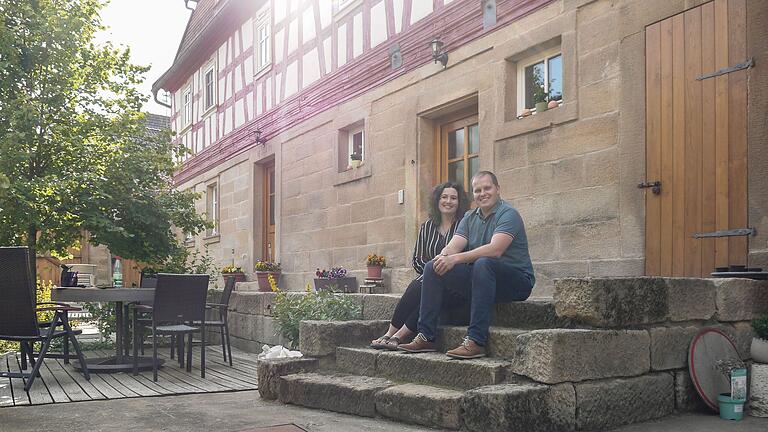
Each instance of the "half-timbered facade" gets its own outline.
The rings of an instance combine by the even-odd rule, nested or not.
[[[189,247],[208,247],[220,263],[251,267],[258,258],[282,262],[285,286],[299,290],[319,268],[339,266],[362,271],[365,256],[375,251],[388,257],[393,290],[398,291],[411,276],[410,257],[419,223],[426,217],[426,196],[433,184],[450,179],[466,183],[474,172],[484,168],[498,173],[503,196],[519,209],[525,220],[539,284],[534,295],[548,296],[552,277],[646,275],[705,276],[716,267],[731,265],[768,266],[768,134],[765,123],[768,74],[762,58],[768,53],[768,11],[761,0],[314,0],[200,0],[192,13],[173,66],[155,83],[153,91],[169,91],[174,135],[189,151],[176,178],[178,187],[202,192],[198,207],[215,225],[211,230],[185,239]],[[756,235],[697,239],[694,234],[756,227]],[[434,58],[430,41],[439,40],[448,59],[444,65]],[[537,86],[544,88],[549,110],[536,112]],[[715,73],[754,57],[752,67]],[[352,153],[363,160],[353,168]]]

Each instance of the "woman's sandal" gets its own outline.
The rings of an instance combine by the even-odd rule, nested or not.
[[[390,336],[384,335],[373,341],[369,346],[371,348],[379,350],[382,349],[388,349],[388,343],[391,338]]]
[[[398,345],[402,343],[402,342],[398,337],[392,336],[385,343],[383,347],[384,349],[392,351],[398,351]]]

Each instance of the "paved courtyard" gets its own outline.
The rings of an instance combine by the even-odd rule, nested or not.
[[[307,431],[314,432],[337,432],[365,430],[369,432],[426,431],[435,430],[394,423],[386,420],[365,418],[280,404],[276,402],[262,400],[256,390],[233,393],[199,394],[57,404],[28,407],[7,408],[0,411],[2,422],[1,430],[18,432],[27,431],[70,430],[112,431],[127,429],[141,431],[256,431],[269,426],[294,424]],[[620,432],[763,432],[768,429],[768,419],[747,418],[740,422],[725,421],[713,416],[693,414],[669,417],[663,420],[627,426],[616,430]]]

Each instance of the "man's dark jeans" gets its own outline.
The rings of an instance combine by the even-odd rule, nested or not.
[[[442,276],[438,275],[433,268],[433,262],[428,262],[424,268],[418,329],[430,342],[435,340],[440,312],[444,304],[448,305],[463,301],[471,300],[471,315],[468,337],[482,346],[487,343],[492,310],[495,303],[522,301],[528,298],[532,289],[531,281],[526,274],[497,258],[483,257],[470,264],[458,264]]]

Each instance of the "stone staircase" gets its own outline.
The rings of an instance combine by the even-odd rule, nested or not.
[[[489,432],[514,430],[549,431],[601,430],[703,407],[688,376],[686,360],[689,341],[702,327],[717,326],[733,337],[743,359],[747,358],[752,335],[748,321],[768,310],[768,283],[748,280],[624,278],[616,279],[566,279],[557,281],[555,299],[496,305],[486,359],[453,360],[440,353],[409,354],[365,348],[370,340],[384,333],[397,299],[389,296],[367,300],[380,319],[343,322],[306,321],[301,323],[300,348],[306,357],[301,359],[264,361],[258,366],[261,397],[292,404],[363,416],[379,416],[398,421],[445,429]],[[459,345],[467,329],[454,321],[465,319],[456,313],[448,315],[440,329],[440,349],[444,351]]]

